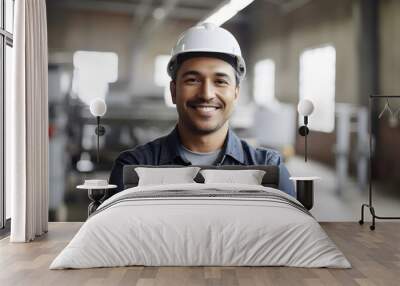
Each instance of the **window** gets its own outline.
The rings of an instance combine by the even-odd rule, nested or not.
[[[5,0],[5,16],[4,14],[5,21],[5,25],[2,27],[5,27],[5,30],[11,33],[13,33],[13,24],[14,16],[13,18],[14,12],[14,0]]]
[[[170,79],[167,73],[167,66],[170,59],[170,55],[158,55],[155,60],[154,77],[155,85],[163,87],[169,84]]]
[[[73,90],[83,102],[89,105],[92,99],[97,98],[101,98],[105,99],[109,87],[108,84],[117,81],[118,77],[118,54],[110,52],[80,51],[74,52],[73,61],[74,68],[73,79]]]
[[[273,60],[269,59],[263,59],[265,60],[258,61],[255,66],[254,71],[254,99],[257,104],[262,105],[273,108],[277,103],[275,96],[275,64]]]
[[[315,106],[314,111],[309,120],[309,129],[317,131],[326,132],[328,133],[334,130],[335,95],[335,82],[336,60],[336,52],[333,46],[328,45],[320,47],[306,50],[301,54],[300,59],[299,90],[299,95],[300,99],[307,98],[312,100]],[[299,123],[303,123],[303,119],[299,117]]]
[[[5,71],[5,94],[7,98],[11,98],[10,97],[12,90],[12,65],[13,61],[12,54],[12,47],[8,45],[6,45],[5,53],[6,57],[5,64],[6,64]],[[5,188],[5,201],[6,205],[5,212],[5,218],[7,219],[11,218],[11,192],[10,188]]]
[[[166,106],[171,107],[175,107],[175,105],[173,104],[170,92],[169,86],[170,80],[169,76],[167,72],[167,66],[170,59],[170,55],[158,55],[155,60],[154,75],[154,81],[156,85],[164,88],[164,99]]]
[[[5,156],[6,152],[5,147],[5,130],[6,126],[5,121],[5,110],[6,100],[10,99],[12,84],[11,86],[12,60],[13,34],[14,6],[14,0],[0,0],[0,164],[0,227],[3,231],[11,216],[11,210],[10,193],[6,191],[5,184]]]

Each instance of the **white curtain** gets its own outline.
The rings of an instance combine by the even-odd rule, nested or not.
[[[43,234],[48,228],[48,87],[47,28],[45,0],[16,0],[15,4],[14,33],[14,48],[13,93],[7,105],[9,108],[6,114],[6,148],[7,152],[6,159],[9,168],[6,186],[11,188],[11,231],[10,242],[28,242]]]

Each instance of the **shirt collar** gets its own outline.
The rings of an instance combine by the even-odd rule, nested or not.
[[[181,143],[179,136],[177,124],[172,132],[165,137],[165,144],[162,145],[160,157],[160,165],[169,164],[173,164],[180,160],[185,164],[189,164],[191,163],[181,156],[179,150],[179,146]],[[224,159],[226,155],[231,157],[242,164],[244,164],[244,155],[242,145],[240,140],[234,132],[229,127],[228,133],[223,146],[222,151],[222,159],[221,164]]]
[[[244,164],[244,155],[242,146],[241,141],[239,138],[231,128],[229,128],[228,131],[227,137],[225,141],[223,150],[225,155],[228,155],[234,159],[242,164]]]

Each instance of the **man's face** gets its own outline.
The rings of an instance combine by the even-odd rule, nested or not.
[[[239,93],[239,87],[236,85],[235,72],[232,66],[224,61],[216,58],[202,57],[196,57],[184,61],[177,72],[176,81],[171,81],[170,87],[173,103],[176,105],[179,116],[179,122],[194,132],[204,134],[208,134],[216,131],[222,127],[230,117],[234,109]]]

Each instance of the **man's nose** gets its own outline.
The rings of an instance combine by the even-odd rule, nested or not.
[[[206,80],[202,83],[202,87],[199,96],[204,99],[207,100],[211,99],[211,98],[215,97],[215,92],[214,87],[211,81],[210,80]]]

